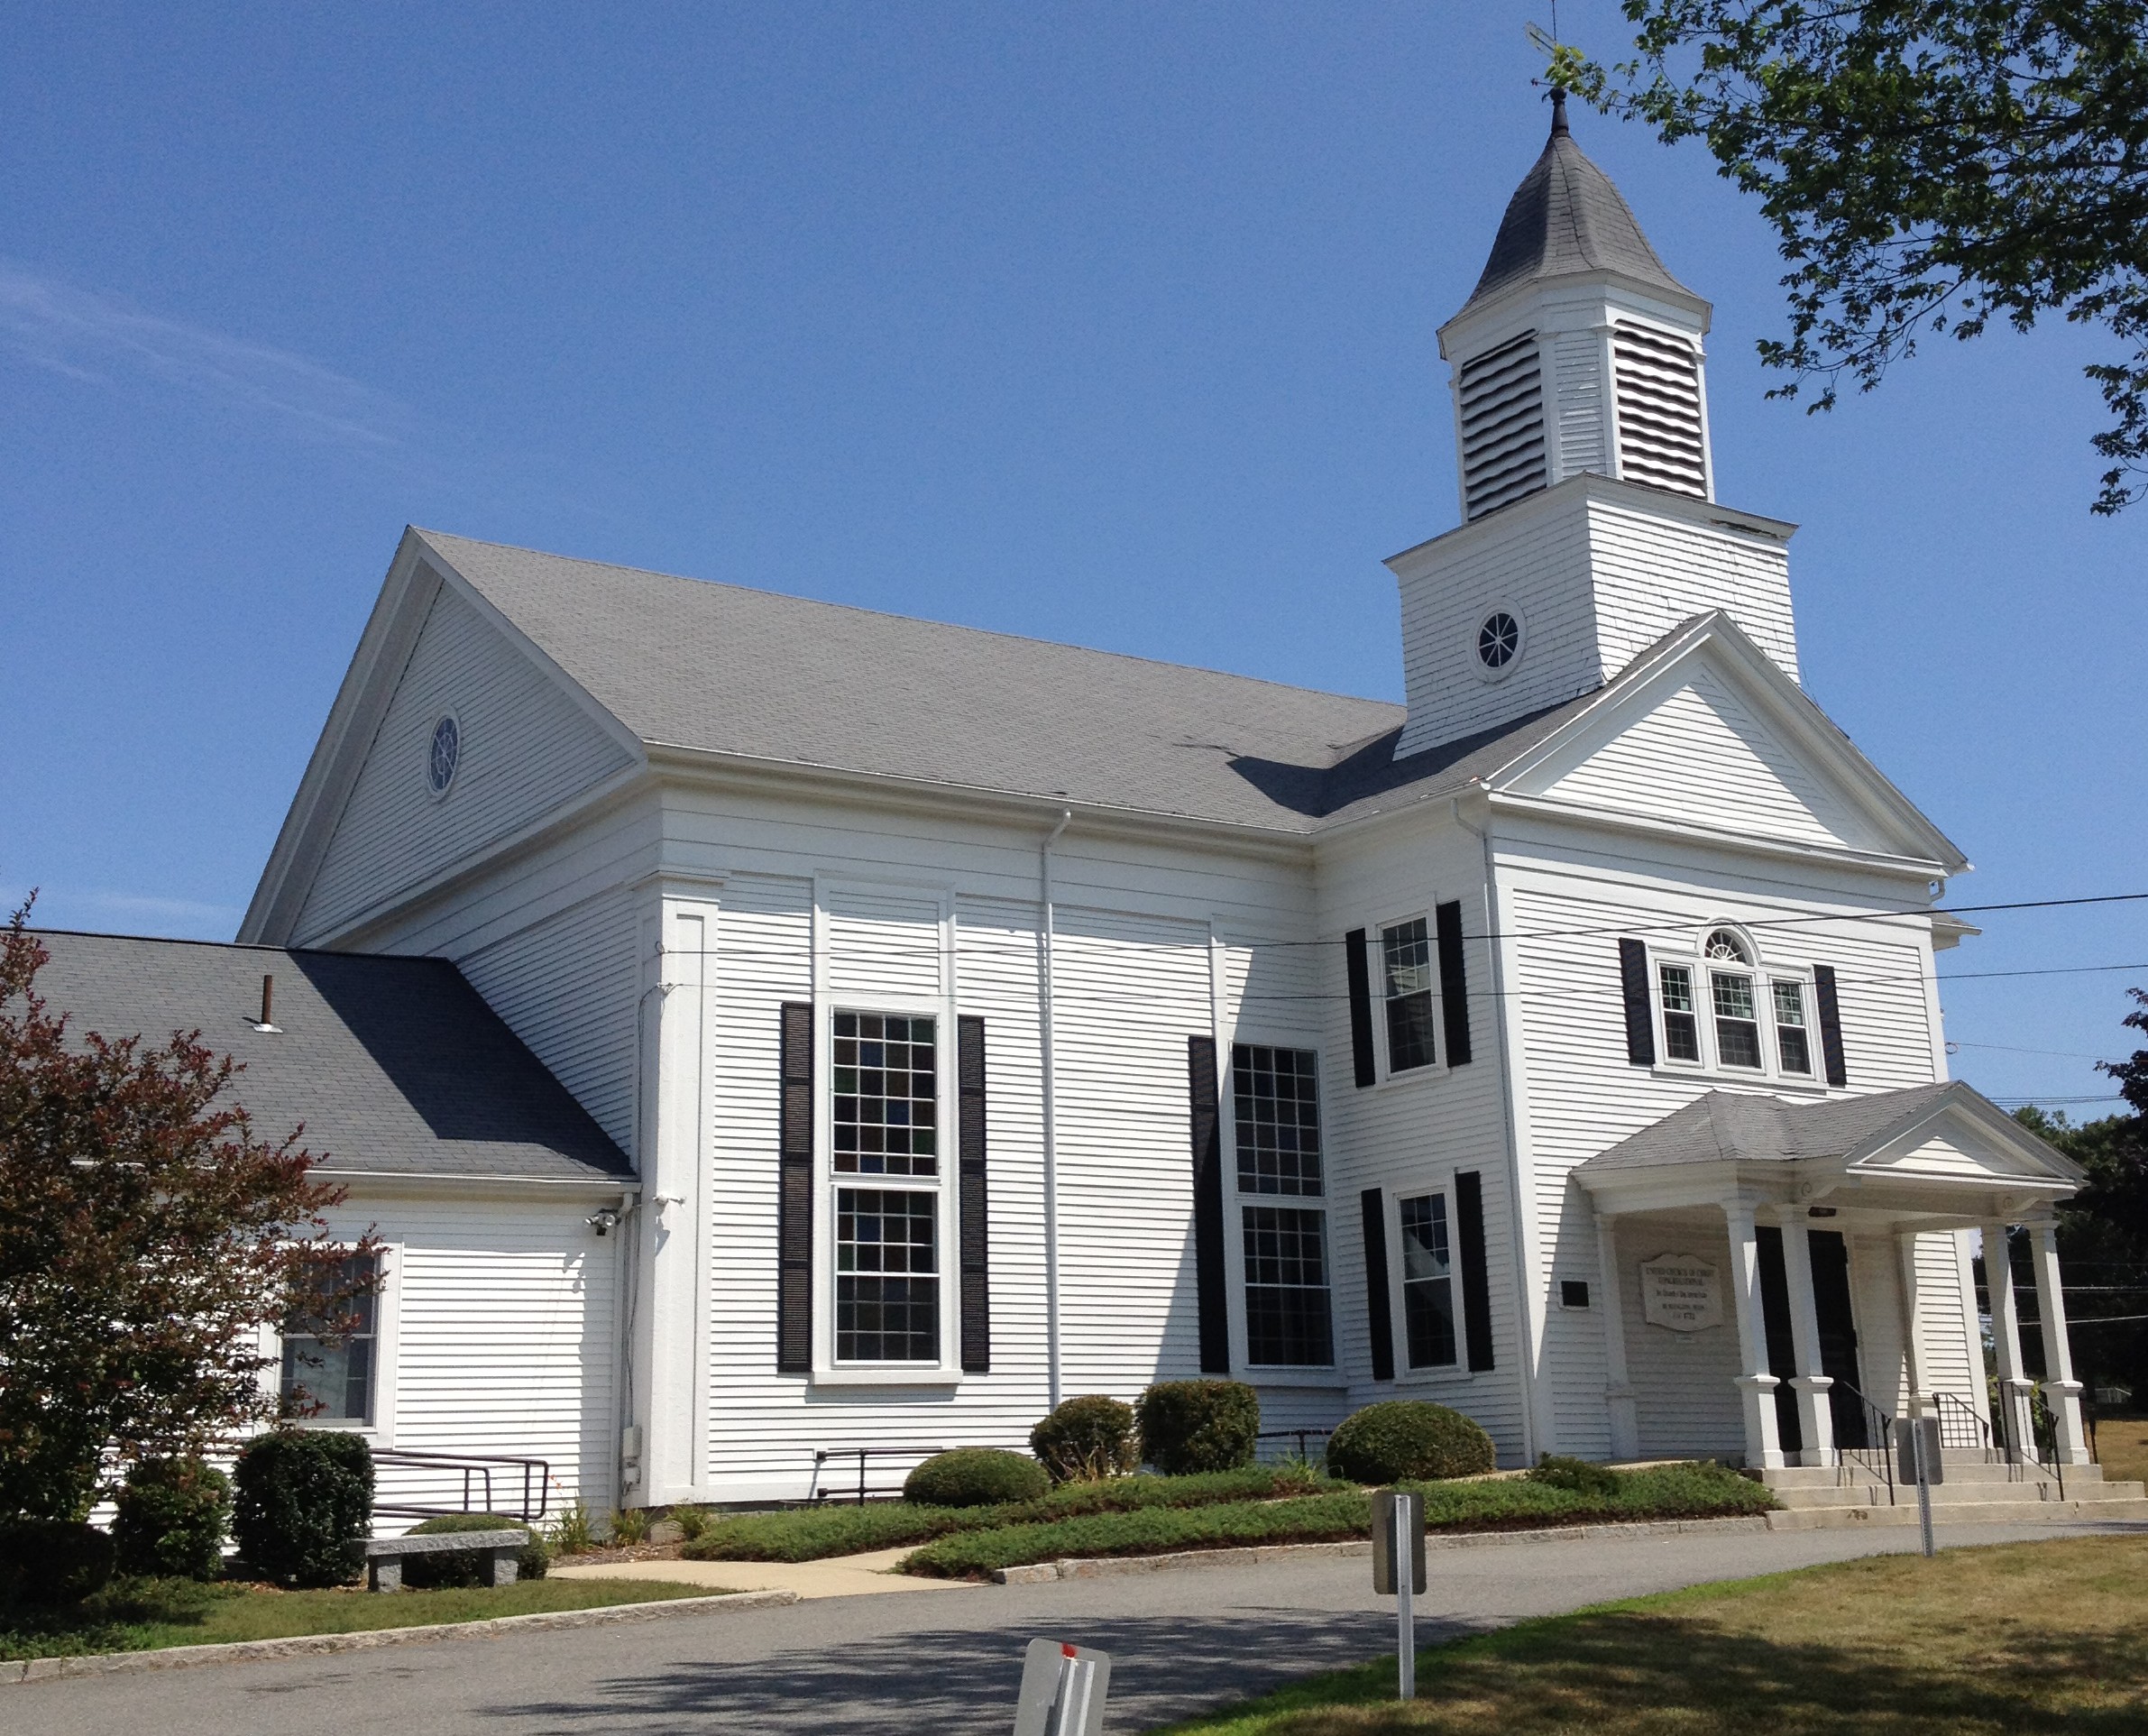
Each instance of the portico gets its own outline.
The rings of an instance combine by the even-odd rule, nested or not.
[[[1939,1415],[1957,1436],[1982,1434],[2011,1460],[2034,1456],[2030,1397],[2005,1247],[2007,1226],[2030,1226],[2048,1378],[2042,1384],[2062,1464],[2088,1462],[2078,1383],[2072,1380],[2051,1208],[2081,1182],[2076,1167],[1965,1084],[1948,1083],[1846,1099],[1799,1104],[1761,1095],[1713,1091],[1582,1164],[1574,1173],[1595,1211],[1607,1309],[1607,1398],[1616,1456],[1739,1450],[1753,1468],[1836,1465],[1845,1451],[1884,1449],[1883,1425],[1896,1416]],[[1997,1251],[1992,1294],[2001,1407],[1992,1417],[1969,1269],[1970,1229]]]

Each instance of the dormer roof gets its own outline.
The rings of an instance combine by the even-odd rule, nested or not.
[[[1552,130],[1544,150],[1510,199],[1483,272],[1460,315],[1518,285],[1591,273],[1613,273],[1637,287],[1664,291],[1684,301],[1698,299],[1664,266],[1616,186],[1574,142],[1566,123],[1563,92],[1555,92]]]

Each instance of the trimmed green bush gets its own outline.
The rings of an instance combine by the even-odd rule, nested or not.
[[[229,1529],[232,1501],[230,1479],[196,1456],[141,1460],[131,1468],[125,1485],[117,1495],[112,1532],[119,1571],[131,1575],[216,1580],[222,1575],[222,1548]]]
[[[1530,1480],[1586,1495],[1607,1496],[1618,1493],[1620,1483],[1619,1474],[1608,1466],[1568,1456],[1541,1455],[1538,1464],[1527,1474]]]
[[[370,1530],[374,1477],[370,1448],[358,1434],[324,1429],[280,1429],[256,1437],[241,1454],[234,1470],[234,1533],[247,1566],[266,1579],[311,1587],[336,1584],[354,1577],[363,1566],[363,1545]]]
[[[1259,1400],[1253,1386],[1219,1379],[1154,1383],[1143,1392],[1136,1407],[1141,1453],[1143,1460],[1163,1474],[1173,1475],[1233,1470],[1253,1464],[1260,1425]]]
[[[1129,1405],[1103,1394],[1069,1398],[1035,1425],[1030,1437],[1031,1449],[1055,1483],[1092,1482],[1135,1471],[1140,1461],[1134,1440],[1134,1412]]]
[[[1408,1480],[1438,1480],[1488,1473],[1496,1467],[1496,1450],[1489,1435],[1472,1419],[1448,1408],[1426,1401],[1390,1401],[1365,1407],[1347,1418],[1328,1438],[1325,1456],[1331,1474],[1363,1483],[1388,1483]]]
[[[115,1544],[107,1533],[85,1522],[21,1516],[0,1520],[0,1607],[54,1608],[73,1604],[102,1589],[112,1576],[115,1560]]]
[[[550,1552],[537,1528],[527,1522],[498,1514],[462,1513],[431,1517],[410,1529],[413,1536],[519,1529],[532,1532],[532,1542],[518,1555],[519,1575],[523,1579],[543,1579],[548,1570]],[[475,1552],[409,1556],[403,1560],[403,1583],[411,1590],[490,1585],[490,1558]]]
[[[904,1502],[935,1507],[970,1508],[1034,1500],[1045,1494],[1051,1484],[1045,1468],[1034,1460],[1000,1449],[968,1448],[944,1452],[924,1461],[910,1473],[904,1484]]]

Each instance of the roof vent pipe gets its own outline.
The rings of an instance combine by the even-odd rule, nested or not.
[[[271,973],[264,973],[262,981],[260,1013],[255,1030],[265,1033],[277,1031],[272,1019],[274,976]]]

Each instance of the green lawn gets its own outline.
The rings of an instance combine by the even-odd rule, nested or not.
[[[357,1590],[286,1592],[179,1580],[119,1581],[76,1611],[34,1618],[20,1615],[0,1631],[0,1660],[378,1630],[712,1594],[705,1588],[665,1582],[617,1579],[543,1580],[493,1589],[449,1589],[374,1594]]]
[[[1937,1559],[1889,1556],[1633,1601],[1535,1622],[1420,1653],[1417,1701],[1396,1703],[1392,1658],[1317,1678],[1264,1699],[1170,1727],[1179,1736],[1372,1736],[1376,1732],[1441,1732],[1450,1736],[2027,1736],[2028,1731],[2139,1736],[2148,1721],[2148,1538],[2097,1537],[1943,1552]]]
[[[1326,1492],[1296,1498],[1084,1514],[1041,1522],[1007,1523],[941,1537],[903,1559],[902,1571],[928,1576],[970,1577],[997,1568],[1057,1558],[1145,1555],[1195,1548],[1336,1540],[1370,1537],[1370,1501],[1362,1489],[1332,1486]],[[1615,1493],[1589,1495],[1528,1478],[1440,1482],[1412,1485],[1424,1498],[1429,1530],[1497,1530],[1611,1521],[1730,1516],[1767,1511],[1774,1502],[1763,1487],[1717,1465],[1677,1465],[1619,1474]]]

